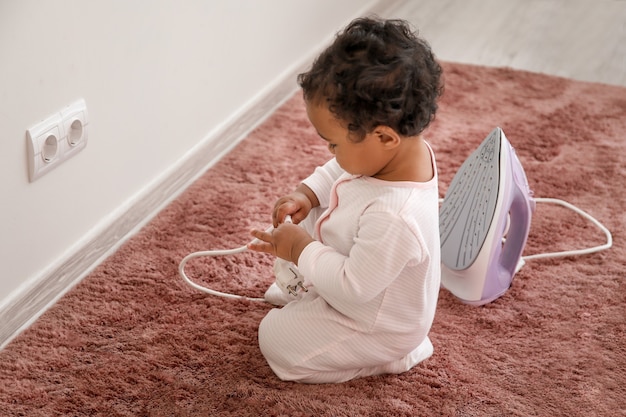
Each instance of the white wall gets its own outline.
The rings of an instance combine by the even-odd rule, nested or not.
[[[87,239],[103,230],[152,184],[200,143],[210,139],[216,130],[284,76],[287,71],[311,58],[341,26],[377,2],[356,0],[104,0],[0,0],[0,245],[0,306],[35,284],[40,277],[79,249]],[[34,124],[79,98],[85,98],[89,113],[89,143],[83,151],[33,183],[28,182],[25,130]]]

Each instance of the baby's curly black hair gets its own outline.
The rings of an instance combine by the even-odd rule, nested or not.
[[[415,35],[407,22],[402,20],[386,20],[375,18],[358,18],[350,23],[342,32],[338,33],[333,43],[319,55],[308,72],[298,75],[298,84],[302,87],[305,100],[327,104],[331,112],[340,120],[344,122],[356,141],[360,141],[378,125],[389,126],[402,136],[413,136],[421,133],[434,118],[437,108],[437,99],[443,92],[442,69],[427,43]]]

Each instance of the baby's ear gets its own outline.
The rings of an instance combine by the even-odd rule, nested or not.
[[[375,128],[372,133],[377,137],[381,144],[390,149],[397,147],[401,142],[401,137],[395,130],[388,126],[380,125]]]

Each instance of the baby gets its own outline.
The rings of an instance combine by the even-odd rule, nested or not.
[[[440,283],[440,255],[437,172],[434,154],[421,134],[437,111],[437,100],[442,92],[441,69],[427,43],[416,36],[405,21],[359,18],[348,25],[316,60],[309,71],[299,75],[298,82],[303,91],[308,118],[334,157],[324,165],[319,167],[292,192],[277,200],[272,214],[274,229],[270,231],[252,230],[255,240],[248,248],[278,256],[276,269],[302,277],[302,285],[290,288],[295,295],[283,293],[274,283],[266,293],[266,300],[284,306],[270,311],[259,325],[259,347],[274,372],[280,379],[310,383],[336,383],[371,375],[405,372],[432,355],[433,347],[428,336],[434,317]],[[288,215],[294,223],[284,222]]]

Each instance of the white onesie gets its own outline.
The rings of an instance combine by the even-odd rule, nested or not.
[[[313,210],[303,223],[316,240],[305,248],[298,260],[298,267],[310,291],[280,309],[272,309],[262,321],[259,328],[259,342],[262,353],[280,379],[312,383],[340,382],[369,375],[404,372],[431,355],[433,348],[427,335],[433,322],[440,283],[440,250],[438,220],[438,197],[437,176],[425,183],[409,182],[391,182],[344,173],[333,158],[304,181],[319,199],[321,209]],[[436,173],[435,160],[431,150],[433,166]]]

